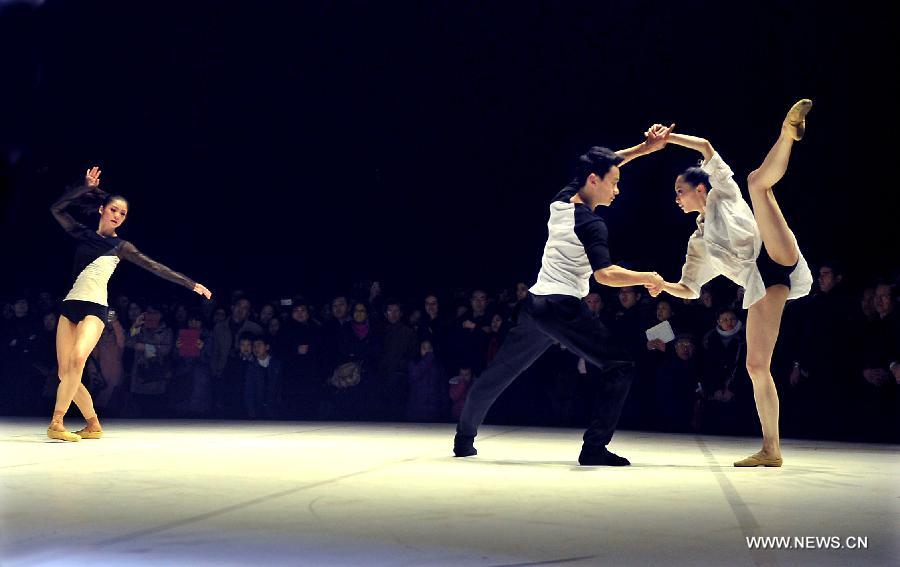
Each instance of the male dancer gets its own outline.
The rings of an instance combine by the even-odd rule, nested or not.
[[[599,283],[613,287],[643,285],[660,286],[663,280],[656,272],[634,272],[611,263],[606,222],[594,212],[597,206],[609,206],[619,193],[620,166],[636,158],[660,149],[671,128],[648,131],[642,144],[617,152],[596,145],[580,157],[573,180],[557,194],[550,205],[549,234],[536,284],[530,289],[519,318],[518,325],[512,329],[492,363],[473,383],[459,421],[454,443],[454,456],[465,457],[477,454],[473,444],[478,428],[493,403],[506,387],[556,341],[601,369],[602,384],[599,390],[592,421],[584,435],[584,444],[578,460],[581,465],[629,465],[630,461],[607,450],[630,386],[632,363],[611,340],[605,328],[598,337],[595,323],[581,300],[589,291],[589,280],[592,275]]]

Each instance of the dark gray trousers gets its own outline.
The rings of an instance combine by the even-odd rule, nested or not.
[[[602,382],[598,386],[591,422],[584,435],[585,446],[598,447],[607,445],[612,437],[631,384],[634,364],[623,351],[611,341],[608,330],[592,321],[590,314],[583,302],[573,296],[557,295],[538,296],[529,294],[520,313],[518,325],[511,329],[495,358],[485,371],[473,381],[457,427],[458,438],[473,439],[491,406],[503,391],[525,370],[530,366],[552,345],[557,342],[600,369],[599,378]]]

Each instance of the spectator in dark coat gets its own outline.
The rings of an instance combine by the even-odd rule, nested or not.
[[[418,361],[409,363],[407,408],[406,417],[408,421],[417,422],[433,422],[445,419],[444,410],[447,394],[445,374],[435,358],[432,346],[429,341],[423,341],[420,346],[420,357]]]

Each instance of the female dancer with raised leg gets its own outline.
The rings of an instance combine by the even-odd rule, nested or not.
[[[747,364],[763,434],[762,451],[736,462],[735,466],[779,466],[783,464],[778,430],[779,400],[770,367],[786,300],[807,295],[813,279],[794,236],[782,214],[772,188],[785,174],[793,143],[801,139],[805,131],[805,118],[812,105],[810,100],[804,99],[793,105],[782,124],[778,139],[762,163],[748,178],[748,188],[753,209],[749,208],[733,178],[733,172],[706,139],[678,134],[669,134],[666,141],[702,152],[703,166],[690,168],[677,177],[675,185],[676,203],[685,213],[698,212],[697,229],[689,241],[681,282],[646,286],[654,297],[663,291],[682,298],[697,298],[703,285],[717,275],[724,275],[745,288],[744,308],[749,309],[746,328],[747,348]],[[661,132],[663,127],[656,124],[651,130]]]
[[[53,416],[47,433],[49,438],[67,441],[78,441],[83,438],[100,439],[102,431],[90,394],[81,382],[85,362],[97,343],[107,320],[107,284],[120,259],[126,259],[165,279],[182,285],[209,299],[212,295],[207,288],[141,254],[131,243],[119,238],[116,231],[127,218],[128,200],[118,195],[109,195],[98,189],[101,171],[96,166],[86,172],[84,184],[69,190],[51,206],[52,214],[64,229],[77,241],[74,270],[75,282],[62,303],[56,339],[60,384],[58,388]],[[89,207],[91,202],[98,203],[100,221],[96,231],[88,228],[74,219],[65,209],[73,205]],[[68,432],[64,426],[63,419],[73,400],[87,422],[87,426],[77,433]]]

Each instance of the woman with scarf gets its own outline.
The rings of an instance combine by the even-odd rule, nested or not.
[[[702,341],[703,353],[703,368],[701,384],[704,402],[704,421],[706,429],[713,433],[728,433],[733,434],[744,433],[746,428],[744,417],[752,416],[752,392],[749,386],[745,369],[747,354],[747,346],[744,326],[732,309],[726,308],[719,312],[716,326],[705,334]]]
[[[368,306],[362,302],[354,302],[351,321],[341,327],[339,337],[339,363],[328,383],[335,387],[334,398],[337,417],[343,419],[365,419],[381,414],[377,406],[379,398],[379,377],[377,373],[377,363],[381,348],[380,338],[369,317]]]

